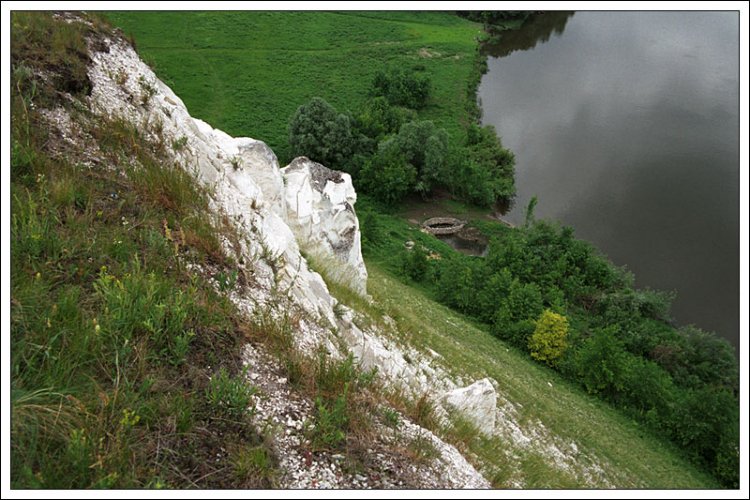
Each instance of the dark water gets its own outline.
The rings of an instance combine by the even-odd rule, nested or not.
[[[506,219],[521,223],[530,197],[539,196],[535,216],[557,220],[574,227],[578,236],[594,243],[618,265],[624,265],[635,274],[637,286],[677,291],[672,313],[679,324],[692,324],[717,333],[737,347],[739,332],[739,158],[738,13],[707,12],[580,12],[543,14],[490,50],[489,69],[479,90],[486,124],[494,124],[505,145],[516,153],[517,203]]]

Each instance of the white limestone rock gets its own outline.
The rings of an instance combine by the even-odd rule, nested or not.
[[[479,430],[485,434],[490,435],[494,432],[495,426],[497,399],[497,394],[492,384],[487,377],[474,383],[467,387],[453,390],[444,395],[441,399],[444,406],[459,412],[476,426]]]
[[[234,138],[202,121],[191,117],[182,101],[170,88],[160,81],[129,45],[118,39],[105,39],[106,51],[93,51],[89,74],[92,85],[90,100],[92,109],[112,118],[122,119],[141,129],[144,133],[171,146],[176,160],[191,172],[210,195],[209,205],[214,213],[227,215],[244,236],[239,243],[241,248],[227,248],[228,253],[239,251],[259,284],[258,290],[241,303],[248,311],[252,302],[273,292],[287,296],[316,323],[307,331],[298,331],[299,337],[315,334],[316,338],[298,338],[298,343],[309,346],[325,343],[324,330],[335,323],[333,308],[335,302],[321,276],[310,270],[300,253],[296,238],[286,223],[286,205],[284,199],[284,184],[275,154],[263,142],[248,138]],[[273,268],[273,276],[263,276],[258,270]]]
[[[282,170],[284,180],[288,222],[302,248],[325,268],[330,277],[346,285],[362,296],[366,296],[367,271],[362,258],[359,225],[353,206],[356,201],[356,195],[349,174],[332,170],[305,157],[298,157]]]

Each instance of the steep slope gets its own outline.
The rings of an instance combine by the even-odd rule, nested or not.
[[[346,286],[363,295],[366,276],[353,204],[356,199],[349,177],[300,158],[282,172],[272,151],[261,142],[246,138],[235,139],[190,116],[179,98],[157,78],[120,36],[73,14],[28,14],[16,18],[20,51],[14,55],[16,83],[14,118],[14,311],[14,482],[28,486],[211,486],[346,487],[477,488],[489,485],[455,448],[387,406],[381,383],[415,394],[431,386],[454,388],[454,383],[425,368],[419,377],[400,351],[378,336],[377,326],[360,329],[353,321],[354,314],[332,297],[323,278],[309,268],[288,221],[301,236],[310,221],[316,230],[305,235],[304,246],[319,259],[329,254]],[[169,374],[187,378],[185,399],[201,406],[207,436],[185,448],[195,425],[196,408],[147,408],[154,384],[170,384]],[[198,292],[199,308],[226,297],[221,310],[233,324],[220,338],[183,310]],[[56,352],[52,363],[34,364],[33,354],[44,345]],[[48,308],[45,329],[35,329],[36,308]],[[93,362],[69,359],[71,341]],[[79,270],[47,281],[48,268]],[[79,69],[73,81],[54,56]],[[174,406],[180,404],[179,387],[165,391]],[[286,183],[295,187],[293,211],[287,204]],[[98,392],[103,405],[98,411],[100,427],[92,428]],[[111,255],[95,244],[112,236]],[[103,259],[98,278],[86,268]],[[61,324],[75,312],[76,330]],[[171,422],[163,431],[155,417],[161,414]],[[252,342],[236,352],[231,348],[245,337]],[[75,92],[55,84],[59,81],[77,83]],[[215,457],[216,468],[204,463],[203,452]],[[77,238],[90,239],[92,246],[70,239],[72,227]],[[75,299],[84,293],[92,296],[77,308]],[[69,266],[71,251],[84,269]],[[82,194],[71,185],[77,180],[89,190]],[[231,344],[217,353],[213,343],[227,341]],[[56,378],[63,364],[67,382]],[[230,370],[241,358],[246,369]],[[237,450],[232,437],[248,445]],[[40,378],[54,385],[40,389]],[[354,365],[350,347],[361,367]]]

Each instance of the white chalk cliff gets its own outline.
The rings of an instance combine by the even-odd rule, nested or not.
[[[342,312],[321,276],[310,268],[301,251],[332,271],[331,278],[342,282],[362,296],[366,296],[367,271],[361,254],[359,224],[355,212],[356,195],[348,174],[330,170],[305,158],[298,158],[282,170],[273,151],[263,142],[248,138],[234,138],[202,121],[191,117],[182,101],[159,79],[125,41],[115,38],[103,40],[107,50],[93,51],[89,75],[92,85],[90,100],[92,109],[101,115],[123,119],[156,136],[157,132],[170,143],[185,144],[174,151],[176,161],[189,170],[210,195],[210,207],[218,216],[227,216],[241,235],[240,241],[223,241],[224,251],[236,257],[240,272],[251,275],[252,293],[233,293],[229,296],[244,314],[280,316],[298,311],[298,327],[294,334],[298,348],[311,352],[323,345],[333,356],[344,356],[342,350],[351,352],[365,369],[375,368],[388,383],[399,384],[415,395],[429,393],[447,408],[463,412],[486,433],[491,434],[495,426],[496,394],[492,385],[487,379],[462,390],[439,369],[432,367],[429,358],[396,343],[374,330],[363,331],[353,323],[354,311]],[[452,473],[446,475],[449,487],[483,488],[490,485],[452,446],[440,442],[439,450]]]

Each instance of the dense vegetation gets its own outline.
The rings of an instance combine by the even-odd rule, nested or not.
[[[489,207],[498,202],[509,203],[515,195],[513,154],[502,146],[493,127],[471,124],[467,129],[465,143],[455,144],[447,132],[428,120],[418,120],[416,110],[391,105],[387,97],[377,96],[367,101],[359,114],[340,113],[318,96],[300,107],[290,120],[289,144],[293,155],[306,156],[329,167],[349,172],[357,189],[366,192],[387,205],[395,205],[410,193],[418,193],[426,198],[439,188],[446,189],[456,197],[479,206]],[[406,72],[400,71],[395,78],[407,81],[427,81],[415,76],[405,77]],[[376,77],[372,93],[378,94],[377,84],[380,77]]]
[[[387,229],[386,216],[379,215],[365,204],[361,212],[366,253],[382,258],[392,271],[420,284],[443,303],[486,324],[495,336],[546,364],[590,393],[602,398],[682,448],[691,459],[710,470],[726,487],[738,487],[739,441],[738,368],[732,347],[724,340],[694,327],[674,328],[669,319],[670,296],[659,291],[634,289],[632,275],[610,263],[587,243],[573,237],[573,229],[530,218],[527,226],[513,229],[484,221],[478,225],[492,237],[486,259],[467,256],[430,243],[409,252]]]

